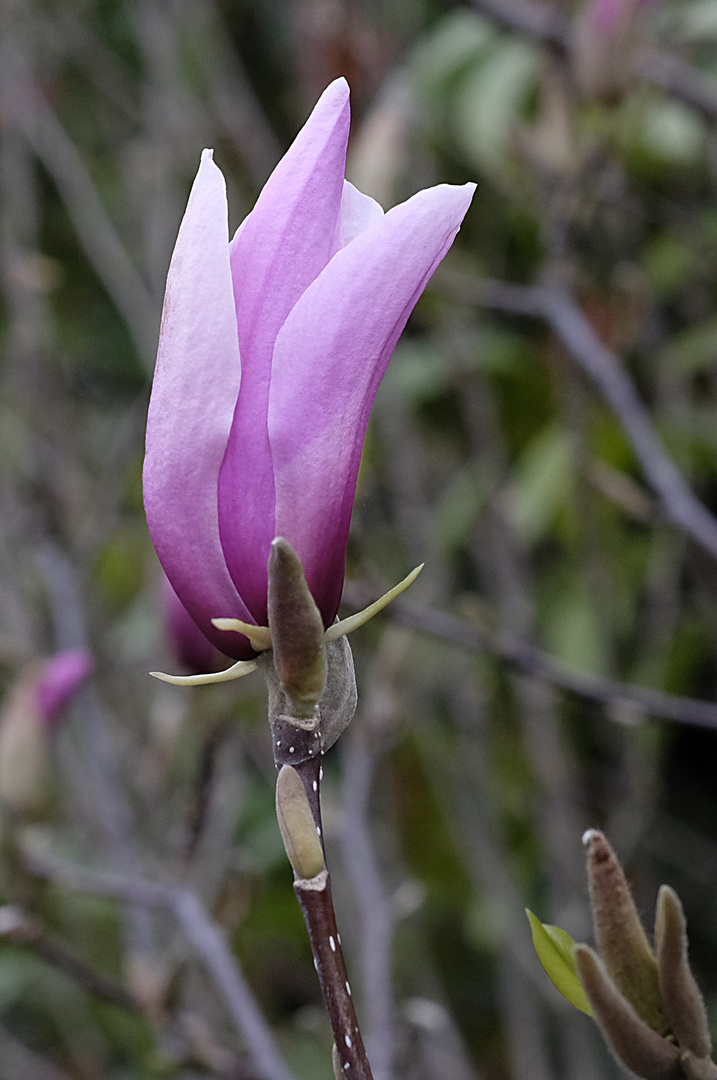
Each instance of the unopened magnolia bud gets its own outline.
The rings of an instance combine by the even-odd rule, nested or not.
[[[595,1016],[609,1045],[620,1062],[643,1080],[684,1080],[680,1062],[680,1052],[675,1045],[659,1035],[641,1019],[611,979],[600,959],[587,945],[576,945],[573,952],[576,968]]]
[[[618,989],[652,1029],[660,1035],[666,1035],[671,1031],[663,1008],[658,979],[657,963],[641,923],[623,870],[613,850],[603,834],[596,830],[589,830],[583,838],[587,851],[587,870],[592,914],[597,947],[609,974]]]
[[[86,649],[79,648],[62,651],[44,662],[40,668],[35,680],[36,701],[42,718],[48,722],[56,721],[74,696],[81,688],[94,669],[94,659]]]
[[[297,771],[292,766],[284,765],[278,774],[276,792],[276,808],[278,821],[287,856],[298,878],[309,879],[316,877],[324,867],[323,851],[302,781]]]
[[[641,7],[646,6],[639,0],[587,0],[577,13],[573,27],[573,68],[579,89],[584,96],[608,103],[617,102],[629,88],[635,78],[635,60],[640,44]]]
[[[85,682],[94,667],[93,657],[84,649],[74,649],[61,652],[40,664],[34,665],[24,671],[0,713],[0,802],[25,819],[41,817],[48,808],[50,784],[50,747],[52,728],[72,698]]]
[[[312,716],[323,691],[326,679],[326,661],[322,618],[308,587],[300,559],[289,543],[284,538],[275,538],[272,543],[268,564],[268,613],[275,669],[289,701],[298,717]]]
[[[663,885],[659,890],[655,928],[655,936],[659,981],[663,1004],[673,1033],[681,1049],[688,1052],[697,1059],[709,1059],[713,1050],[704,1000],[691,971],[688,960],[688,946],[685,917],[679,897],[669,886]],[[713,1071],[715,1066],[710,1062]]]

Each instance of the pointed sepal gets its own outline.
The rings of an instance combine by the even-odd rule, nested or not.
[[[659,983],[664,1007],[673,1033],[681,1049],[687,1051],[697,1059],[710,1059],[712,1051],[712,1044],[704,1001],[688,962],[688,944],[685,919],[682,906],[678,896],[669,886],[663,885],[659,890],[655,927],[655,938]]]
[[[615,984],[598,955],[586,945],[576,945],[574,951],[575,965],[594,1015],[614,1055],[623,1065],[644,1080],[684,1080],[678,1047],[660,1035],[640,1017]]]
[[[256,661],[239,661],[227,669],[217,672],[202,674],[178,676],[156,671],[148,673],[153,677],[159,680],[173,685],[186,686],[201,685],[231,681],[238,679],[253,672],[257,667]]]

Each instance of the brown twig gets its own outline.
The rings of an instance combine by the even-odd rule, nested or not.
[[[295,872],[294,888],[306,924],[324,1002],[331,1024],[342,1073],[349,1080],[373,1080],[353,1002],[334,911],[328,871],[325,867],[313,878],[302,878]],[[278,721],[275,716],[272,723],[272,742],[276,768],[290,765],[301,778],[317,832],[324,847],[320,797],[320,784],[323,773],[320,756],[315,753],[314,733],[309,727],[299,728],[287,718]]]
[[[349,1080],[373,1080],[354,1007],[334,911],[328,871],[324,871],[314,879],[295,879],[294,888],[306,924],[326,1009],[329,1015],[342,1073]]]

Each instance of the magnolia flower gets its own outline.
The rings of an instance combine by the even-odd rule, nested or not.
[[[207,637],[224,653],[239,661],[253,658],[262,641],[215,627],[213,619],[263,626],[267,623],[267,563],[273,538],[283,536],[297,552],[325,628],[334,621],[342,593],[345,553],[360,458],[371,406],[396,342],[423,288],[451,245],[472,198],[475,185],[441,186],[422,191],[387,213],[343,179],[349,126],[349,88],[343,78],[329,85],[300,134],[268,180],[253,210],[229,241],[225,181],[207,149],[203,154],[170,265],[147,427],[144,494],[149,529],[161,563],[180,600]]]

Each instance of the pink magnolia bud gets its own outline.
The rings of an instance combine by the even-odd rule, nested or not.
[[[79,648],[61,652],[44,663],[35,683],[35,698],[40,715],[46,722],[51,723],[58,719],[61,713],[84,683],[94,669],[94,659],[87,650]]]
[[[159,559],[180,600],[206,636],[225,654],[241,661],[256,656],[247,636],[214,627],[215,617],[267,626],[267,565],[272,539],[282,535],[297,553],[325,628],[333,623],[342,593],[345,553],[362,446],[374,397],[403,327],[429,279],[449,249],[471,201],[476,185],[441,185],[422,191],[387,212],[344,179],[349,126],[349,87],[343,78],[329,85],[301,131],[265,185],[254,208],[230,240],[225,180],[208,150],[203,153],[170,265],[147,427],[143,490],[148,525]]]
[[[50,747],[53,724],[92,671],[95,662],[86,650],[79,649],[62,652],[44,663],[25,671],[0,711],[0,802],[20,817],[33,818],[42,814],[47,803],[50,778]]]
[[[635,72],[635,58],[641,44],[641,28],[644,10],[656,0],[588,0],[577,14],[574,26],[573,56],[575,75],[579,86],[584,96],[608,102],[618,100],[631,85]]]

